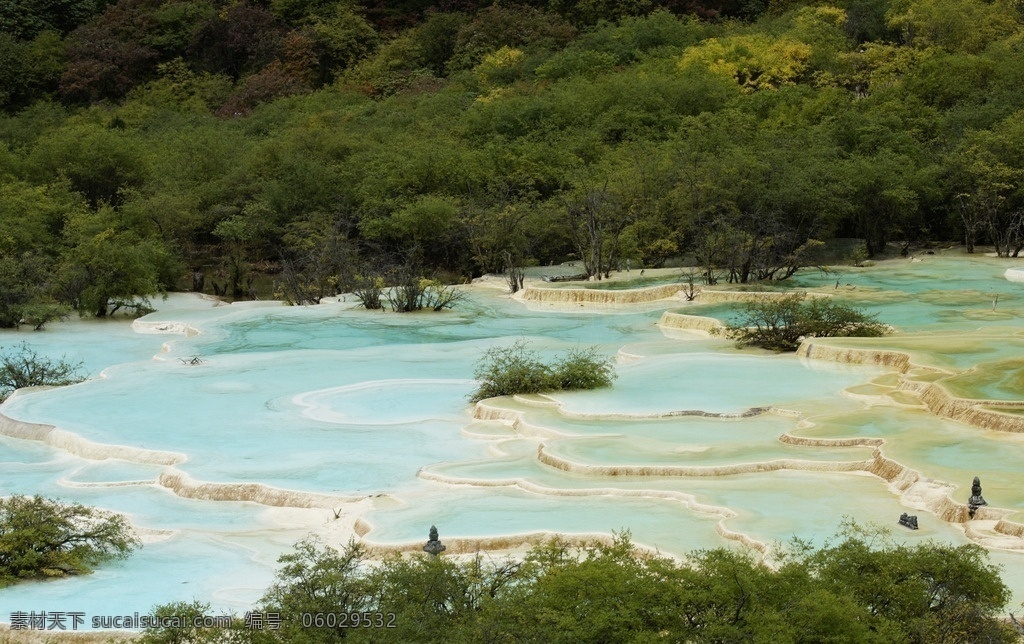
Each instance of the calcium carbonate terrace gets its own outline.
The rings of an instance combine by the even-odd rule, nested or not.
[[[223,611],[245,611],[273,578],[276,558],[310,531],[338,544],[355,535],[382,549],[419,549],[433,523],[453,553],[481,548],[508,549],[558,533],[585,539],[628,528],[637,543],[671,554],[727,545],[765,550],[794,536],[819,542],[835,532],[844,517],[891,526],[897,539],[980,543],[990,548],[1020,602],[1024,594],[1024,375],[1024,289],[1005,275],[1008,263],[990,258],[926,256],[826,274],[806,272],[793,284],[867,308],[899,331],[882,339],[811,340],[797,356],[738,349],[705,331],[735,312],[734,296],[646,301],[640,295],[592,296],[579,301],[568,287],[517,301],[488,286],[472,287],[469,299],[453,312],[403,315],[356,309],[350,298],[313,307],[285,307],[275,303],[220,305],[192,296],[174,295],[136,324],[86,321],[55,325],[42,333],[2,332],[0,346],[26,341],[45,354],[83,360],[92,379],[72,387],[19,393],[0,406],[0,494],[43,494],[127,513],[146,544],[129,558],[88,576],[0,589],[3,610],[83,611],[88,614],[144,612],[160,602],[200,599]],[[474,365],[487,347],[524,339],[547,356],[583,344],[618,358],[618,378],[610,390],[494,399],[469,406]],[[966,501],[973,476],[981,476],[990,506],[966,523]],[[920,516],[916,533],[895,525],[903,511]],[[700,317],[663,316],[668,311]]]

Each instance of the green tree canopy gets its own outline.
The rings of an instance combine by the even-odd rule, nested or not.
[[[95,566],[107,560],[125,557],[139,544],[124,516],[87,507],[80,504],[67,504],[41,497],[11,496],[0,500],[0,585],[8,585],[24,579],[55,577],[88,573]]]

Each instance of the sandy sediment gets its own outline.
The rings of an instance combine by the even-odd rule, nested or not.
[[[336,508],[340,505],[362,501],[362,497],[348,497],[276,488],[258,483],[217,483],[196,481],[186,474],[173,468],[166,468],[158,480],[158,484],[184,498],[221,501],[234,501],[251,502],[269,506],[301,508]]]
[[[819,447],[875,447],[880,446],[884,443],[884,439],[878,438],[863,437],[845,438],[816,438],[796,436],[788,432],[786,432],[779,436],[778,440],[783,443],[800,446]]]
[[[534,532],[510,535],[454,538],[445,538],[442,534],[442,542],[446,547],[445,554],[473,554],[484,550],[495,551],[524,549],[556,539],[562,542],[582,546],[593,542],[610,543],[612,539],[606,534],[582,534],[570,535],[547,531]],[[421,553],[427,539],[410,542],[401,542],[392,544],[373,542],[370,536],[374,529],[373,523],[361,517],[354,522],[354,533],[362,540],[370,555],[378,557],[395,553]]]
[[[818,340],[812,338],[804,341],[798,349],[797,355],[803,357],[842,363],[854,364],[877,365],[893,368],[904,374],[912,367],[909,355],[900,351],[860,348],[837,347],[824,344]]]
[[[538,448],[537,460],[550,467],[572,473],[606,477],[625,476],[701,477],[716,476],[785,470],[839,472],[866,470],[872,461],[811,461],[800,459],[778,459],[760,462],[710,466],[630,465],[603,465],[583,464],[549,453],[542,443]]]
[[[460,485],[502,487],[516,487],[535,494],[564,497],[613,496],[628,498],[651,498],[662,499],[678,502],[690,510],[698,513],[727,518],[736,516],[734,511],[725,507],[706,504],[699,502],[694,495],[676,491],[649,489],[627,489],[610,487],[590,488],[552,488],[536,484],[526,479],[520,478],[482,480],[457,477],[436,472],[427,467],[420,470],[418,476],[426,480],[430,480],[452,485]]]
[[[994,527],[995,531],[1006,535],[1024,539],[1024,524],[1010,521],[1000,518]]]
[[[1005,413],[991,407],[1024,408],[1024,401],[1008,401],[958,398],[939,383],[918,381],[903,379],[898,386],[898,390],[912,393],[920,399],[932,414],[994,431],[1013,432],[1024,432],[1024,415]]]
[[[362,497],[348,497],[280,489],[256,483],[222,483],[198,482],[172,466],[186,461],[186,455],[124,446],[95,443],[70,432],[58,429],[50,425],[25,422],[0,414],[0,434],[19,439],[39,441],[77,456],[92,460],[118,459],[132,462],[167,466],[155,482],[184,498],[230,501],[248,501],[270,506],[305,508],[318,507],[333,508],[341,504],[356,502]],[[90,483],[68,482],[68,486],[79,487],[102,486],[127,486],[152,484],[153,480]]]
[[[765,413],[790,414],[787,410],[774,408],[758,407],[750,408],[742,412],[732,413],[709,412],[702,410],[677,410],[647,414],[622,413],[614,412],[591,413],[566,410],[561,402],[539,395],[547,400],[530,400],[517,396],[513,398],[518,401],[535,407],[552,407],[557,409],[558,414],[566,418],[585,420],[645,420],[690,417],[733,419],[747,418],[761,415]],[[478,420],[499,420],[511,426],[520,427],[515,423],[523,423],[522,411],[506,409],[490,405],[485,400],[477,403],[474,409],[474,418]],[[566,435],[549,428],[538,428],[538,434]]]
[[[969,538],[988,547],[1017,550],[1024,549],[1024,525],[1006,520],[1013,511],[983,506],[976,513],[974,521],[990,521],[993,526],[985,531],[966,528],[971,519],[967,506],[951,499],[956,486],[923,477],[919,472],[885,456],[881,449],[886,440],[872,437],[818,438],[797,436],[787,431],[779,437],[780,442],[793,445],[820,447],[872,447],[871,459],[860,461],[836,461],[824,462],[795,459],[778,459],[770,461],[717,466],[605,465],[580,463],[550,453],[542,442],[537,446],[537,458],[540,463],[561,471],[597,477],[703,477],[786,470],[844,472],[862,472],[876,476],[885,481],[890,489],[905,505],[927,511],[944,521],[962,525]],[[518,479],[485,482],[462,480],[425,470],[421,471],[422,477],[452,484],[516,486],[533,491],[531,484]],[[478,416],[502,421],[516,429],[522,420],[523,411],[496,408],[480,402],[477,409]],[[763,544],[726,528],[724,521],[735,514],[727,508],[710,508],[711,512],[722,513],[723,518],[718,528],[723,537],[737,540],[767,554]],[[545,428],[532,426],[531,435],[543,437]],[[799,421],[800,428],[813,427],[813,422],[804,419]],[[664,496],[652,491],[645,491],[647,496]],[[580,494],[574,491],[557,491],[569,495]],[[674,498],[670,492],[664,498]]]
[[[140,463],[170,466],[183,462],[187,459],[184,454],[118,445],[111,445],[93,442],[74,433],[59,429],[51,425],[25,422],[0,414],[0,434],[15,438],[38,441],[80,457],[93,460],[118,459]]]
[[[1007,413],[994,408],[1024,409],[1024,400],[1014,401],[961,398],[953,395],[939,382],[920,381],[901,376],[896,387],[896,391],[912,394],[934,415],[989,430],[1024,433],[1024,415]],[[835,347],[814,339],[808,339],[803,342],[797,351],[799,356],[842,363],[878,365],[893,368],[905,375],[914,366],[909,354],[901,351],[864,348]]]
[[[520,419],[521,411],[506,409],[489,404],[485,399],[476,403],[473,409],[473,418],[485,421],[501,421],[510,424]]]
[[[1002,522],[998,520],[979,519],[977,514],[974,520],[964,524],[965,534],[973,541],[989,548],[1016,551],[1024,551],[1024,542],[1016,535],[1009,535],[998,528]]]
[[[527,533],[495,536],[448,538],[441,537],[442,543],[446,546],[445,555],[474,555],[485,551],[492,552],[516,552],[521,553],[533,547],[554,541],[578,548],[587,548],[596,545],[611,545],[614,538],[606,533],[573,533],[542,531]],[[382,557],[389,554],[400,553],[422,553],[425,540],[392,544],[376,543],[364,535],[368,554],[373,557]],[[736,541],[761,553],[769,553],[769,546],[742,533],[729,530],[721,523],[717,523],[715,528],[719,535],[728,540]],[[636,554],[663,554],[655,548],[636,542],[634,546]],[[367,533],[372,532],[372,527],[364,522],[362,529]]]
[[[187,337],[192,337],[200,334],[200,331],[187,323],[171,321],[151,321],[143,319],[137,319],[132,322],[132,330],[141,334],[174,334],[183,335]]]
[[[658,326],[667,329],[673,329],[693,331],[698,331],[710,334],[716,333],[724,329],[726,325],[714,318],[669,312],[664,312],[658,323]]]
[[[681,294],[684,284],[675,283],[635,289],[563,288],[548,288],[529,285],[514,296],[527,302],[567,304],[628,305],[674,298],[686,299]],[[702,289],[697,292],[694,301],[703,304],[709,304],[729,302],[746,302],[781,298],[794,295],[794,292],[756,291],[735,291]],[[806,292],[807,297],[832,297],[829,293]]]
[[[873,460],[874,464],[868,471],[887,481],[890,487],[908,505],[929,511],[942,520],[950,523],[965,524],[971,521],[968,505],[953,500],[950,495],[956,488],[952,485],[923,477],[919,472],[883,455],[880,449],[876,449]],[[985,506],[977,510],[974,520],[997,521],[1003,524],[999,531],[1009,536],[1024,536],[1024,526],[1020,526],[1020,535],[1016,532],[1018,524],[1002,520],[1013,511]]]
[[[597,533],[581,533],[571,534],[562,532],[537,531],[529,533],[493,536],[446,538],[442,535],[441,539],[446,548],[444,552],[445,556],[458,555],[471,555],[485,552],[498,552],[521,551],[556,540],[560,543],[582,548],[597,544],[610,545],[614,539],[607,534]],[[402,553],[422,553],[427,538],[416,541],[390,544],[374,542],[367,537],[363,537],[368,554],[372,557],[382,557],[389,554]],[[369,532],[373,528],[363,527]],[[649,550],[638,546],[638,550]]]
[[[885,480],[891,489],[906,505],[928,511],[944,521],[963,525],[972,520],[967,505],[953,500],[950,496],[955,486],[922,477],[920,473],[887,457],[877,447],[870,460],[822,462],[788,459],[723,466],[642,466],[620,465],[615,466],[580,464],[548,453],[543,444],[538,447],[538,460],[551,467],[564,471],[594,476],[724,476],[735,474],[784,470],[846,472],[864,471]],[[1024,525],[1006,520],[1011,511],[987,506],[978,509],[973,521],[994,521],[993,532],[1006,537],[1013,537],[1018,540],[974,539],[984,545],[1006,549],[1024,549],[1024,545],[1018,541],[1024,538]],[[842,442],[842,447],[855,444]],[[807,444],[802,440],[798,440],[798,444]],[[727,530],[722,524],[721,531]]]
[[[506,409],[489,405],[484,400],[476,404],[474,408],[474,418],[479,420],[500,422],[511,428],[518,434],[525,437],[547,438],[568,436],[568,434],[546,427],[529,423],[524,420],[524,415],[521,411]]]
[[[616,353],[616,357],[615,359],[618,364],[624,364],[643,360],[645,356],[628,352],[621,347]]]
[[[70,488],[101,488],[124,487],[138,487],[152,485],[156,482],[155,479],[145,479],[125,481],[102,481],[90,482],[72,481],[65,477],[58,480],[58,483],[62,486]]]
[[[483,480],[455,477],[435,472],[427,468],[422,468],[417,475],[421,478],[451,485],[462,485],[488,487],[515,487],[534,494],[563,497],[587,497],[656,498],[679,503],[689,510],[697,513],[720,517],[715,530],[724,538],[736,541],[763,553],[768,552],[768,545],[740,532],[733,531],[725,527],[724,521],[737,515],[729,508],[699,503],[694,495],[676,491],[648,489],[626,489],[609,487],[593,488],[551,488],[539,485],[522,478]],[[576,545],[591,545],[596,542],[607,543],[612,539],[606,534],[596,533],[573,535],[543,531],[520,535],[444,540],[445,544],[453,543],[446,552],[460,554],[486,549],[508,550],[536,545],[556,537]],[[423,541],[413,544],[394,546],[380,546],[384,552],[397,551],[422,551]],[[362,518],[356,522],[357,533],[363,538],[368,538],[372,529],[372,524]],[[645,549],[641,543],[638,548]]]
[[[803,291],[799,292],[790,291],[786,292],[770,291],[736,291],[703,289],[697,296],[696,301],[701,304],[709,304],[733,302],[748,302],[779,299],[799,294],[809,297],[833,297],[830,293],[807,292]]]
[[[731,530],[725,526],[724,521],[720,521],[716,526],[716,532],[725,539],[738,542],[764,555],[768,555],[772,549],[768,544],[757,540],[743,533]]]
[[[678,284],[669,284],[643,288],[614,290],[581,288],[547,288],[532,286],[528,286],[517,295],[524,301],[563,304],[623,305],[650,302],[675,297],[682,287]]]
[[[907,505],[928,511],[944,521],[964,525],[965,534],[974,541],[993,548],[1024,550],[1024,524],[1006,520],[1014,511],[984,506],[976,511],[973,521],[988,521],[992,523],[991,533],[1011,538],[998,539],[970,527],[972,519],[967,505],[953,500],[951,495],[957,487],[947,483],[925,478],[919,472],[885,456],[881,448],[885,439],[862,437],[846,439],[799,437],[787,432],[780,437],[780,441],[799,445],[844,447],[858,445],[875,447],[868,472],[886,481],[892,491]]]

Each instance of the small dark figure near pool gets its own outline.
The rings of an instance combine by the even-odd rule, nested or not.
[[[909,515],[903,512],[899,520],[899,524],[904,526],[913,530],[919,530],[918,524],[917,515]]]
[[[976,476],[973,481],[972,488],[972,495],[968,501],[969,514],[972,519],[979,507],[987,505],[987,501],[982,497],[982,488],[980,482],[980,478]]]

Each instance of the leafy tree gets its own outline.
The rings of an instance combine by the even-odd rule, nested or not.
[[[877,155],[853,155],[845,161],[852,190],[850,197],[860,203],[854,214],[854,232],[865,241],[868,256],[872,257],[885,251],[887,245],[896,234],[912,233],[914,220],[919,211],[919,196],[915,179],[910,173],[916,169],[911,159],[883,148]]]
[[[550,8],[569,19],[574,24],[583,26],[596,24],[601,21],[615,22],[627,17],[639,16],[649,13],[654,7],[656,3],[651,0],[552,0],[549,4]]]
[[[159,51],[146,44],[148,34],[154,27],[153,10],[160,5],[159,0],[120,0],[108,8],[95,20],[81,26],[68,36],[67,63],[60,81],[60,94],[71,102],[84,103],[121,98],[133,87],[151,78],[159,58]]]
[[[124,516],[77,504],[67,504],[41,497],[11,496],[0,500],[0,585],[9,585],[25,579],[68,576],[91,572],[92,567],[112,559],[125,558],[139,543]]]
[[[222,641],[277,642],[372,642],[535,642],[684,641],[701,642],[780,641],[862,642],[874,644],[938,642],[964,644],[984,641],[1005,644],[1016,641],[1012,628],[997,617],[1010,593],[980,546],[951,546],[930,542],[914,546],[895,546],[880,532],[850,524],[839,537],[816,549],[798,540],[778,554],[779,562],[771,567],[745,550],[717,549],[692,552],[682,561],[636,550],[627,533],[615,534],[610,541],[575,548],[556,538],[533,548],[522,558],[467,558],[390,555],[369,566],[363,548],[352,542],[340,550],[306,539],[279,560],[283,566],[260,609],[282,614],[282,628],[221,633]],[[376,619],[379,612],[390,628],[350,628],[355,620]],[[186,614],[195,607],[172,604],[159,609]],[[143,641],[168,642],[181,639],[148,639]],[[194,633],[199,641],[209,641],[203,633]]]
[[[707,280],[711,280],[716,271],[727,271],[729,281],[744,283],[757,280],[786,279],[802,267],[814,264],[821,239],[828,237],[847,206],[842,197],[843,186],[837,175],[834,149],[810,137],[766,128],[753,140],[728,144],[712,157],[706,150],[706,143],[687,142],[691,162],[680,168],[684,182],[677,187],[675,198],[681,200],[686,212],[684,233],[693,241]],[[712,131],[715,138],[721,135],[720,131]]]
[[[760,34],[747,36],[734,36],[708,39],[698,46],[688,49],[679,62],[681,72],[695,66],[701,66],[715,73],[734,80],[747,92],[769,89],[776,89],[782,85],[796,82],[807,69],[813,52],[809,45],[787,37],[775,38]]]
[[[845,537],[840,543],[830,543],[816,551],[808,551],[799,556],[814,578],[832,591],[845,594],[867,610],[869,625],[879,633],[891,633],[893,637],[912,642],[949,642],[1012,641],[1013,635],[1006,626],[992,619],[993,612],[1000,610],[1009,599],[1008,589],[999,579],[997,567],[986,561],[985,551],[978,545],[949,546],[932,542],[913,547],[894,544],[883,534],[853,524],[847,527]]]
[[[63,320],[69,317],[71,310],[69,306],[48,300],[40,300],[38,301],[31,301],[21,307],[20,312],[20,319],[19,323],[24,323],[32,326],[35,331],[40,331],[48,323],[55,320]]]
[[[6,0],[0,3],[0,32],[12,34],[23,40],[30,40],[42,32],[49,31],[65,34],[86,21],[110,4],[111,0]]]
[[[468,208],[470,212],[466,219],[469,240],[472,250],[472,256],[476,269],[483,273],[492,273],[507,270],[511,265],[520,263],[526,251],[527,241],[525,223],[536,207],[530,200],[512,201],[513,197],[508,186],[503,194],[487,195]]]
[[[442,196],[425,195],[409,200],[399,209],[387,217],[365,219],[361,224],[360,229],[366,239],[385,243],[392,248],[415,248],[418,252],[416,259],[434,266],[440,266],[450,270],[458,270],[464,258],[465,238],[461,215],[461,205],[457,200]]]
[[[200,25],[214,16],[217,12],[219,3],[214,0],[179,0],[162,3],[153,9],[152,16],[153,24],[144,37],[144,43],[159,52],[163,59],[173,56],[180,56],[185,53]]]
[[[21,41],[8,33],[0,31],[0,106],[12,111],[25,107],[56,89],[64,64],[64,44],[58,33],[51,31],[43,31],[30,40]]]
[[[137,640],[145,644],[218,644],[224,642],[233,642],[244,641],[245,629],[243,620],[234,619],[230,627],[204,627],[199,625],[212,613],[210,604],[197,601],[186,602],[182,601],[157,606],[150,615],[162,622],[166,621],[167,625],[154,625],[146,628]]]
[[[272,208],[262,201],[253,201],[245,205],[241,213],[234,214],[218,222],[212,232],[220,240],[225,251],[222,256],[223,266],[222,270],[226,275],[226,281],[219,293],[215,286],[215,293],[221,295],[229,295],[234,299],[252,298],[251,285],[254,278],[252,271],[252,262],[257,259],[260,247],[268,241],[269,234],[273,229],[275,217]]]
[[[89,123],[77,122],[53,131],[31,151],[29,160],[39,177],[60,177],[66,179],[72,188],[83,196],[94,211],[104,205],[117,207],[122,203],[127,189],[139,187],[147,181],[147,157],[132,134],[116,128],[110,128],[95,122]]]
[[[441,77],[445,75],[448,62],[455,53],[459,31],[470,21],[469,15],[459,12],[449,13],[437,12],[428,15],[422,24],[411,30],[409,34],[410,41],[416,54],[416,66],[428,68],[435,76]]]
[[[130,97],[162,108],[175,107],[183,111],[205,116],[225,104],[234,87],[227,76],[193,71],[180,56],[167,62],[156,65],[158,78],[131,92]],[[230,136],[225,132],[219,132],[220,136],[226,139]],[[195,134],[194,130],[188,134]]]
[[[188,57],[199,65],[201,69],[216,74],[224,74],[236,80],[262,69],[277,57],[287,30],[278,18],[267,9],[244,2],[230,4],[226,9],[211,16],[198,27],[188,50]]]
[[[38,186],[22,181],[10,181],[0,185],[0,251],[5,255],[16,255],[53,245],[63,224],[63,218],[84,210],[82,201],[61,186]]]
[[[612,54],[575,48],[568,48],[556,54],[543,63],[537,66],[535,72],[538,77],[545,79],[553,80],[577,76],[593,77],[608,72],[614,68],[615,59]]]
[[[342,550],[330,547],[311,537],[299,542],[292,552],[281,556],[278,561],[282,566],[277,575],[275,583],[267,590],[261,601],[262,611],[280,613],[283,619],[280,629],[260,631],[253,634],[256,641],[316,642],[331,642],[344,640],[349,633],[347,622],[333,621],[310,629],[310,624],[302,624],[301,615],[356,613],[374,608],[374,587],[368,578],[365,567],[366,553],[364,548],[352,540]]]
[[[75,224],[72,243],[62,257],[58,280],[58,296],[81,313],[104,317],[122,308],[129,308],[141,313],[148,311],[148,297],[165,290],[169,273],[174,273],[174,263],[161,243],[152,239],[142,239],[132,231],[120,231],[113,227],[103,227],[103,217],[81,220]]]
[[[267,610],[280,610],[286,621],[281,630],[254,630],[238,634],[249,641],[331,642],[340,640],[385,642],[506,641],[540,642],[679,641],[708,642],[761,641],[888,642],[1013,643],[1014,631],[997,617],[1009,592],[979,546],[955,547],[933,543],[911,547],[894,545],[854,525],[838,539],[816,549],[796,540],[773,568],[743,550],[717,549],[692,552],[682,561],[637,551],[627,534],[615,534],[610,541],[576,548],[556,539],[534,547],[521,559],[458,558],[390,555],[374,565],[364,565],[364,554],[352,543],[340,551],[306,541],[280,560],[285,565],[265,600]],[[296,615],[360,612],[383,613],[393,628],[332,628],[327,624],[299,630]]]
[[[291,31],[283,37],[280,47],[280,60],[273,61],[261,70],[245,78],[236,90],[218,111],[218,115],[236,117],[248,114],[256,105],[281,97],[310,91],[315,80],[316,55],[314,42],[310,37]]]
[[[824,297],[807,298],[805,294],[799,293],[750,301],[745,305],[738,321],[728,324],[727,334],[742,345],[752,345],[780,351],[795,350],[804,337],[834,337],[843,336],[876,337],[884,334],[888,328],[860,310]]]
[[[891,5],[887,15],[890,28],[899,33],[905,43],[923,49],[932,46],[942,47],[948,51],[978,53],[990,42],[1007,37],[1017,29],[1016,20],[1003,2],[988,3],[977,0],[900,0]]]
[[[329,14],[319,19],[309,27],[319,59],[320,83],[330,82],[343,70],[350,68],[377,48],[380,39],[378,34],[364,18],[353,10],[342,5],[337,5],[333,14]]]
[[[465,562],[458,562],[445,557],[412,557],[392,556],[385,558],[369,576],[370,585],[377,590],[376,607],[381,612],[394,615],[393,628],[377,629],[381,634],[371,634],[370,639],[388,642],[435,641],[439,634],[454,627],[463,631],[477,619],[477,613],[517,579],[520,563],[507,559],[493,561],[478,555]]]
[[[530,46],[547,49],[555,49],[567,43],[575,34],[574,28],[558,16],[526,6],[515,6],[493,5],[481,11],[468,23],[459,30],[454,50],[448,65],[450,71],[470,69],[480,63],[487,54],[495,52],[502,47],[523,48]]]
[[[657,53],[679,52],[715,35],[719,29],[708,22],[701,21],[691,16],[677,16],[665,10],[657,10],[646,16],[628,17],[616,23],[604,23],[582,34],[567,47],[569,51],[579,49],[612,55],[616,63],[622,65],[634,63]]]
[[[5,254],[0,257],[0,327],[5,328],[15,327],[32,319],[33,326],[39,327],[47,322],[47,309],[50,309],[50,320],[55,313],[58,318],[61,310],[60,305],[53,305],[49,298],[52,297],[54,262],[52,258],[31,251],[18,254]]]
[[[363,307],[368,310],[379,310],[383,309],[385,297],[385,291],[386,285],[383,276],[375,273],[365,275],[356,275],[353,289],[353,293]]]

